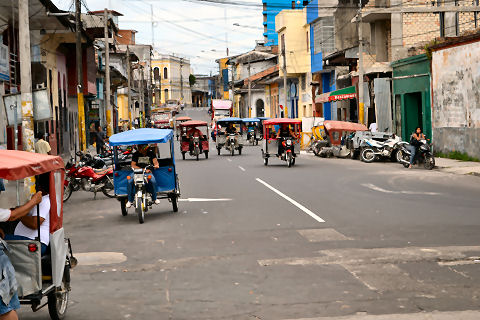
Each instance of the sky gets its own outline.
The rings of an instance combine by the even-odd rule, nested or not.
[[[192,68],[195,74],[218,74],[218,65],[214,60],[226,56],[227,42],[230,55],[242,53],[255,48],[255,40],[263,40],[263,20],[261,4],[261,0],[241,0],[241,2],[252,4],[254,6],[238,6],[206,3],[196,0],[81,0],[87,6],[82,6],[82,12],[86,12],[86,7],[91,11],[100,10],[107,8],[115,10],[123,14],[119,19],[119,29],[136,29],[136,44],[152,44],[152,17],[151,10],[153,6],[153,18],[154,22],[153,37],[155,50],[161,53],[169,53],[190,59]],[[52,0],[60,9],[74,11],[74,0]]]

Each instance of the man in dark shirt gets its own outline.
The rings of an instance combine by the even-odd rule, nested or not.
[[[104,151],[104,144],[105,134],[102,130],[101,126],[98,126],[97,128],[96,137],[96,148],[97,154],[102,154]]]
[[[278,130],[276,138],[277,138],[278,144],[278,154],[281,155],[284,151],[284,149],[282,145],[283,138],[291,138],[296,139],[296,136],[294,132],[293,132],[288,124],[282,124],[279,130]]]
[[[143,169],[150,165],[157,169],[159,168],[159,163],[157,158],[155,152],[151,150],[147,145],[139,145],[137,150],[134,154],[133,152],[131,164],[132,169]],[[129,208],[133,203],[135,196],[134,178],[132,173],[127,179],[128,183],[127,186],[128,200],[125,207]],[[146,187],[148,192],[151,193],[152,199],[156,205],[161,202],[157,199],[156,186],[156,181],[153,173],[148,180]],[[145,172],[149,173],[151,172],[148,168]]]

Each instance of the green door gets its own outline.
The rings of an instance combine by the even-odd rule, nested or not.
[[[422,92],[415,92],[413,93],[408,93],[404,95],[404,116],[403,118],[405,121],[403,133],[403,138],[408,141],[411,135],[417,127],[421,127],[424,131],[423,125],[422,106]]]

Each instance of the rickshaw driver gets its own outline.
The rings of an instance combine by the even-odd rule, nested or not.
[[[20,304],[17,293],[17,283],[15,277],[15,271],[8,257],[4,252],[8,248],[4,241],[0,238],[0,267],[3,272],[3,281],[5,285],[0,286],[0,320],[19,320],[15,310],[20,309]],[[0,222],[13,221],[23,217],[29,213],[35,206],[41,202],[42,198],[42,192],[37,192],[26,204],[12,210],[0,208]],[[3,231],[0,230],[2,235],[3,237]]]
[[[226,129],[226,133],[229,134],[236,134],[237,132],[237,131],[234,125],[232,124],[234,123],[229,123]]]
[[[281,138],[286,138],[290,137],[294,139],[296,139],[296,135],[295,134],[290,127],[290,125],[283,123],[285,124],[282,124],[277,133],[276,138],[278,140]],[[282,142],[281,144],[279,140],[278,147],[278,153],[279,155],[283,153],[283,147]]]
[[[159,168],[159,163],[157,158],[155,152],[151,150],[147,145],[139,145],[136,152],[132,154],[132,158],[131,165],[132,169],[143,169],[150,165],[154,166],[155,170]],[[126,204],[127,209],[131,207],[134,201],[135,193],[133,173],[127,179],[127,186],[128,200]],[[155,204],[159,204],[160,202],[157,198],[156,186],[156,182],[155,178],[152,174],[146,186],[148,192],[150,193]],[[145,172],[150,173],[151,171],[147,169]]]
[[[195,127],[190,127],[186,133],[186,136],[189,142],[189,146],[190,150],[193,150],[193,139],[194,137],[198,137],[201,139],[203,136],[203,134],[201,130]]]

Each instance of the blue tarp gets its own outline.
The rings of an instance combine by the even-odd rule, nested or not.
[[[245,118],[241,120],[245,123],[254,122],[260,122],[260,119],[258,118]]]
[[[229,117],[227,118],[222,118],[218,120],[217,119],[217,123],[229,122],[236,123],[242,123],[242,119],[241,118],[233,117]]]
[[[158,143],[165,143],[174,138],[173,130],[169,129],[162,129],[144,128],[139,129],[131,130],[116,134],[112,135],[109,139],[110,146],[129,145],[147,144]]]

